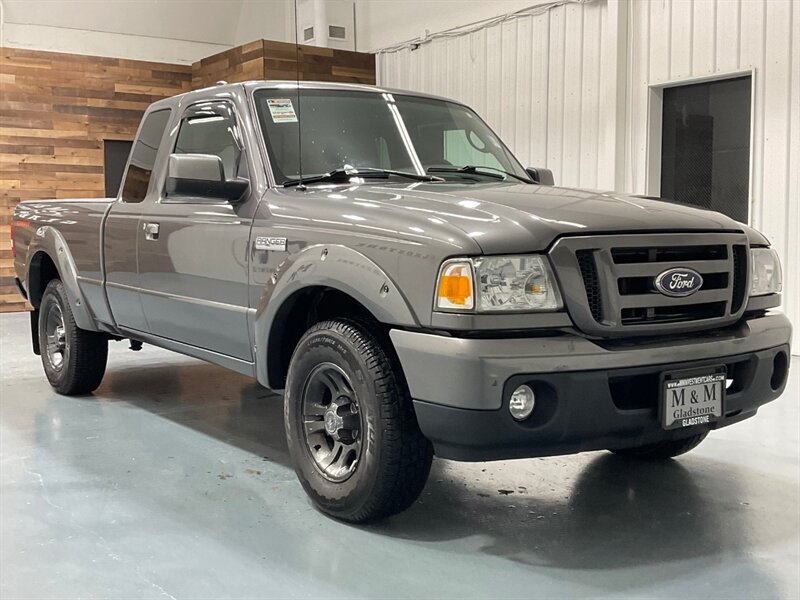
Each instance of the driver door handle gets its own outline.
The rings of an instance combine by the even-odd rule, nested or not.
[[[145,222],[144,227],[145,239],[153,241],[158,239],[159,235],[159,223],[149,223]]]

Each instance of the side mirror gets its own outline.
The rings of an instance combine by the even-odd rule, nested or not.
[[[526,171],[530,178],[536,183],[540,185],[547,185],[551,186],[554,185],[554,180],[552,172],[550,169],[535,167],[527,167]]]
[[[226,180],[222,160],[219,156],[206,154],[170,154],[168,164],[166,188],[167,195],[188,196],[217,199],[223,199],[233,202],[240,200],[248,189],[250,183],[246,179],[238,178],[230,180]]]

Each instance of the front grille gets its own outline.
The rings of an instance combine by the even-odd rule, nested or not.
[[[629,264],[640,263],[694,261],[703,260],[717,260],[727,258],[727,245],[705,245],[703,246],[668,247],[634,247],[612,248],[611,253],[615,264]]]
[[[602,318],[602,299],[600,295],[600,291],[596,263],[592,251],[588,250],[579,250],[576,254],[584,284],[588,305],[593,318],[599,322]]]
[[[743,233],[702,233],[569,237],[558,240],[550,254],[559,278],[566,290],[565,297],[570,314],[577,325],[589,334],[608,337],[666,332],[674,333],[723,326],[737,320],[745,305],[748,267],[747,239]],[[659,292],[655,285],[656,278],[667,269],[676,268],[692,269],[702,276],[703,284],[695,293],[684,297],[670,297]]]
[[[747,260],[747,246],[743,245],[735,245],[733,248],[733,263],[734,283],[732,287],[732,303],[731,312],[737,312],[741,309],[745,299],[745,294],[747,287],[747,271],[748,267]]]
[[[634,295],[655,292],[654,277],[649,276],[643,277],[620,277],[618,280],[618,290],[621,295]],[[701,288],[703,290],[724,289],[728,287],[729,275],[726,271],[718,273],[708,273],[703,275],[703,284]]]
[[[621,312],[621,321],[623,325],[631,325],[645,323],[670,323],[690,320],[716,318],[724,316],[727,302],[712,302],[699,304],[655,307],[642,307],[624,308]]]

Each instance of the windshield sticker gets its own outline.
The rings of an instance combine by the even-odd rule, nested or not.
[[[267,103],[272,119],[274,123],[290,123],[298,121],[291,99],[267,99]]]

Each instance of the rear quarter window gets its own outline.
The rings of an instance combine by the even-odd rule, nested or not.
[[[122,188],[121,198],[123,202],[133,203],[142,202],[146,196],[158,149],[170,116],[170,109],[164,109],[152,112],[146,116],[132,151],[128,168]]]

